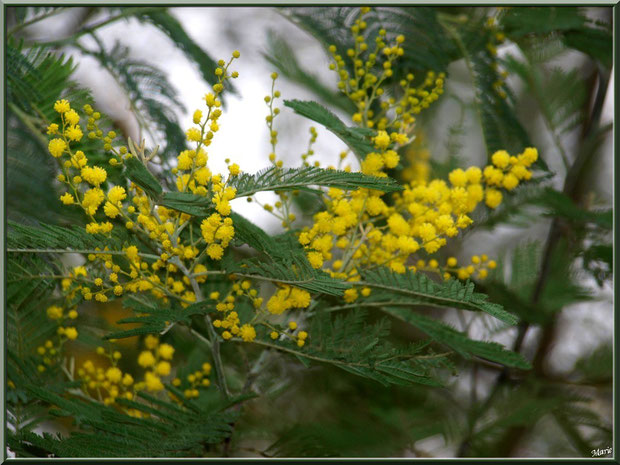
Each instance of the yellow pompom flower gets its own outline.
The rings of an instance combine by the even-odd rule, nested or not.
[[[146,368],[154,365],[155,363],[155,358],[152,353],[153,352],[148,351],[145,351],[141,352],[138,358],[138,364],[144,368]]]
[[[507,151],[503,150],[499,150],[494,153],[491,158],[492,164],[501,169],[506,168],[509,164],[510,160],[510,156]]]
[[[133,377],[129,374],[127,373],[123,376],[122,380],[122,384],[125,386],[130,386],[134,381]]]
[[[110,189],[108,193],[108,200],[114,204],[116,204],[126,198],[126,192],[124,188],[120,186],[115,186]]]
[[[174,351],[175,351],[174,347],[168,344],[161,344],[158,350],[160,357],[167,360],[171,360],[173,357]]]
[[[463,187],[467,184],[468,178],[466,172],[459,168],[454,170],[449,173],[449,179],[451,184],[456,187]]]
[[[393,150],[388,150],[383,154],[383,158],[385,166],[388,168],[395,168],[398,164],[400,160],[400,158],[398,154]]]
[[[239,165],[235,164],[233,164],[229,166],[229,172],[231,176],[237,176],[240,172],[240,170]]]
[[[65,205],[69,205],[73,204],[75,199],[74,199],[73,195],[67,192],[60,197],[61,202]]]
[[[161,376],[166,376],[170,374],[171,370],[171,366],[169,362],[165,361],[161,361],[156,365],[155,369],[156,373]]]
[[[199,142],[201,139],[201,131],[197,128],[190,128],[186,133],[187,139],[190,141]]]
[[[223,249],[221,245],[217,244],[210,244],[207,249],[207,255],[211,258],[215,260],[219,260],[222,258],[223,254]]]
[[[499,191],[495,189],[488,189],[486,190],[485,201],[486,205],[490,208],[496,208],[502,201],[502,193]]]
[[[102,168],[97,166],[91,167],[87,166],[81,169],[81,177],[93,186],[97,187],[105,181],[107,177],[107,172]]]
[[[46,311],[48,318],[55,320],[62,318],[63,314],[63,309],[60,307],[55,305],[51,305],[53,306],[48,307]]]
[[[186,150],[181,152],[177,158],[178,162],[177,167],[181,170],[191,170],[193,163],[193,156],[195,156],[195,152],[192,150]]]
[[[378,131],[378,135],[373,138],[374,145],[378,148],[384,150],[388,147],[391,141],[391,139],[389,135],[388,135],[386,131],[380,130],[382,131]]]
[[[519,182],[518,178],[517,178],[514,174],[510,173],[506,175],[505,175],[502,183],[503,187],[509,191],[513,189],[518,186]]]
[[[148,335],[147,335],[144,341],[144,344],[147,349],[154,349],[159,343],[159,338],[155,336],[150,334]]]
[[[65,141],[61,139],[57,138],[51,140],[48,145],[48,149],[51,155],[56,158],[60,157],[64,152],[67,147],[67,145]]]
[[[65,113],[71,110],[69,102],[65,99],[63,99],[55,102],[54,106],[54,110],[59,113]]]
[[[121,381],[122,377],[122,373],[120,369],[116,367],[111,367],[106,370],[105,377],[112,383],[118,383]]]
[[[161,380],[157,375],[152,372],[146,372],[145,375],[145,380],[144,380],[147,390],[152,392],[160,391],[164,389],[164,385],[162,384]]]
[[[65,336],[70,340],[74,340],[76,339],[78,335],[78,331],[73,327],[66,327],[64,331]]]
[[[99,206],[103,201],[105,196],[102,190],[97,188],[93,188],[85,192],[84,197],[82,202],[82,206],[88,214],[93,215],[95,214]]]
[[[524,152],[520,155],[519,155],[518,159],[527,166],[529,166],[533,163],[538,159],[538,152],[536,148],[529,147],[524,150]]]
[[[317,252],[309,252],[307,255],[308,259],[310,263],[313,268],[318,269],[322,267],[323,265],[323,257],[321,253]]]
[[[239,334],[244,341],[247,342],[251,342],[255,339],[256,335],[256,331],[255,331],[254,327],[248,324],[243,324],[245,325],[241,326]]]

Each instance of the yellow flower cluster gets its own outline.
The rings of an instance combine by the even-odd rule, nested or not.
[[[115,404],[117,398],[121,398],[133,400],[138,389],[134,383],[134,379],[132,375],[126,372],[124,373],[118,366],[118,362],[122,358],[122,354],[118,351],[107,350],[102,347],[97,347],[96,354],[100,357],[92,358],[88,358],[77,371],[78,378],[82,383],[82,389],[84,393],[98,399],[107,405]],[[130,415],[139,416],[141,412],[132,410],[126,410]]]
[[[213,325],[217,328],[223,330],[222,334],[223,340],[228,340],[234,337],[238,337],[247,342],[252,342],[256,337],[256,331],[253,325],[255,323],[261,323],[257,316],[250,322],[242,324],[238,314],[235,310],[235,305],[237,298],[247,298],[252,304],[255,309],[260,309],[263,303],[263,298],[258,297],[258,290],[251,287],[251,281],[244,279],[241,283],[237,282],[233,284],[228,294],[222,299],[219,292],[212,292],[209,296],[211,300],[216,301],[216,310],[224,315],[223,318],[217,319],[213,321]]]
[[[505,86],[508,73],[506,70],[499,71],[500,67],[497,57],[497,49],[505,40],[505,34],[501,31],[499,26],[500,24],[494,16],[490,16],[484,24],[484,29],[487,33],[489,40],[486,45],[486,47],[491,59],[491,66],[499,73],[499,79],[493,83],[493,88],[500,98],[505,99],[507,98],[506,86]]]
[[[168,344],[160,344],[158,338],[152,335],[148,335],[144,340],[145,350],[140,353],[137,360],[138,365],[147,370],[144,375],[144,381],[137,383],[136,388],[137,390],[145,389],[151,392],[156,392],[161,391],[165,388],[160,378],[169,376],[171,372],[171,362],[174,352],[174,348]]]
[[[294,321],[290,321],[288,324],[288,331],[279,331],[274,328],[270,335],[273,340],[276,340],[280,338],[280,334],[295,341],[298,347],[303,347],[305,344],[308,337],[308,333],[302,330],[298,331],[296,335],[294,333],[298,328],[298,324]]]
[[[234,236],[234,230],[232,218],[227,217],[223,219],[221,215],[217,213],[214,213],[201,222],[201,230],[203,238],[208,246],[206,252],[211,259],[218,260],[222,258],[224,250],[228,245]]]
[[[492,164],[484,168],[456,169],[449,173],[448,181],[429,178],[428,164],[423,163],[410,174],[410,181],[400,193],[392,194],[389,199],[380,192],[363,189],[347,192],[331,188],[325,198],[327,209],[314,215],[314,224],[299,233],[299,242],[305,247],[310,264],[316,268],[322,268],[334,277],[351,281],[359,281],[359,271],[385,265],[398,273],[417,269],[411,260],[419,250],[433,255],[453,237],[473,223],[469,215],[483,200],[489,208],[495,208],[502,202],[502,190],[513,190],[520,182],[531,178],[530,167],[539,157],[535,148],[526,148],[520,155],[512,156],[505,151],[495,152],[491,158]],[[343,57],[335,55],[336,64],[332,66],[340,75],[339,87],[357,105],[358,111],[352,119],[363,127],[378,129],[372,140],[375,149],[361,161],[360,171],[365,174],[380,177],[387,175],[386,170],[397,167],[400,161],[398,149],[409,144],[416,115],[442,94],[443,75],[428,74],[421,88],[410,88],[411,76],[401,82],[402,98],[381,99],[381,83],[391,75],[392,64],[402,53],[402,37],[396,37],[396,45],[389,47],[385,44],[386,31],[379,31],[375,51],[369,54],[363,33],[366,28],[362,13],[351,28],[355,39],[355,48],[347,51],[356,73],[349,77]],[[445,278],[452,273],[465,280],[476,272],[479,279],[487,275],[487,270],[474,264],[459,269],[446,268]],[[345,291],[344,300],[351,303],[360,296],[357,288]],[[370,108],[373,99],[378,99],[383,113],[375,115]],[[373,72],[380,50],[385,57],[381,71]],[[362,295],[368,295],[371,289],[361,289]],[[422,89],[432,87],[430,92]]]
[[[302,289],[285,285],[274,294],[267,302],[267,310],[273,314],[280,314],[292,308],[302,309],[307,307],[310,305],[311,297],[309,293]]]
[[[459,267],[457,258],[453,257],[449,257],[445,262],[445,266],[440,266],[438,260],[432,259],[427,261],[420,259],[410,268],[414,271],[424,271],[437,274],[446,280],[455,276],[460,280],[465,280],[474,276],[478,279],[485,279],[488,275],[488,271],[496,268],[497,264],[494,260],[490,260],[486,254],[479,255],[473,255],[468,265]]]
[[[181,378],[174,378],[172,381],[172,385],[183,390],[184,397],[188,399],[199,397],[200,392],[198,388],[208,388],[211,384],[209,377],[212,368],[210,363],[206,362],[201,365],[201,370],[197,370],[187,375],[184,382]],[[180,404],[183,404],[174,393],[169,392],[169,397]]]
[[[205,118],[199,109],[194,113],[194,121],[198,126],[189,130],[188,135],[198,143],[194,149],[181,152],[177,158],[178,166],[172,170],[178,174],[176,181],[179,191],[205,196],[211,194],[212,202],[217,212],[202,222],[202,237],[190,235],[189,242],[178,233],[188,226],[189,215],[155,204],[140,187],[134,184],[103,187],[109,182],[106,170],[102,167],[89,165],[87,156],[80,150],[72,150],[70,137],[65,134],[66,127],[79,125],[79,116],[66,100],[59,100],[55,106],[61,117],[62,127],[55,123],[50,124],[47,134],[60,136],[50,142],[50,153],[60,161],[63,172],[57,179],[69,188],[60,198],[64,205],[80,205],[91,221],[86,226],[87,232],[109,234],[118,222],[144,239],[148,239],[158,255],[148,254],[148,259],[139,252],[136,246],[127,246],[128,269],[116,254],[107,254],[105,247],[89,257],[90,263],[102,265],[91,279],[80,276],[70,276],[63,281],[63,289],[69,293],[80,292],[86,300],[95,299],[102,302],[107,301],[109,295],[121,296],[126,292],[140,292],[149,291],[156,297],[166,301],[171,297],[178,298],[185,306],[197,300],[184,269],[195,274],[203,273],[195,279],[200,283],[207,279],[208,270],[202,262],[206,256],[216,260],[221,259],[225,249],[234,236],[230,203],[235,196],[235,189],[228,186],[221,175],[213,175],[207,166],[208,156],[204,148],[209,146],[215,132],[219,129],[218,120],[222,112],[220,96],[224,89],[225,80],[238,76],[236,72],[228,73],[229,64],[240,54],[236,51],[229,63],[219,62],[218,83],[213,86],[213,91],[205,96],[207,110]],[[102,116],[87,104],[83,111],[89,116],[87,128],[90,139],[103,139],[105,150],[112,152],[111,165],[123,163],[123,159],[137,155],[128,152],[126,147],[115,148],[111,145],[116,135],[112,130],[104,137],[96,123]],[[239,166],[232,164],[229,168],[229,179],[239,174]]]
[[[72,306],[70,310],[66,313],[62,306],[56,305],[52,305],[46,308],[46,314],[49,319],[55,321],[57,325],[56,331],[57,339],[56,341],[49,340],[42,346],[37,347],[37,353],[41,358],[41,363],[37,368],[39,372],[45,371],[47,367],[53,365],[59,360],[59,356],[65,342],[75,340],[78,336],[78,332],[75,326],[67,326],[66,324],[77,319],[78,315],[76,307]],[[80,273],[84,267],[75,267]],[[68,305],[69,299],[66,300]]]

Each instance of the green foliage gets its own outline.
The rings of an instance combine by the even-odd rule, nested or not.
[[[545,284],[540,288],[536,302],[532,302],[540,278],[541,256],[541,249],[538,243],[526,243],[515,248],[509,255],[510,268],[507,279],[503,276],[503,272],[500,268],[494,273],[490,282],[485,284],[485,290],[493,301],[500,303],[527,322],[537,324],[545,323],[564,307],[577,302],[590,300],[591,296],[589,291],[577,282],[575,273],[572,269],[573,257],[567,254],[566,243],[560,242],[551,256],[548,271],[549,275],[545,280]]]
[[[510,102],[499,93],[494,84],[501,80],[494,58],[486,47],[486,42],[478,43],[467,38],[478,34],[483,25],[485,17],[470,20],[465,28],[460,29],[444,21],[442,24],[447,31],[451,35],[465,60],[472,80],[475,94],[474,98],[483,132],[488,156],[498,150],[507,150],[511,153],[517,153],[526,147],[531,146],[528,136],[517,118]]]
[[[518,38],[530,34],[547,34],[556,31],[561,31],[578,29],[585,26],[586,21],[585,17],[581,16],[577,7],[558,8],[536,7],[531,8],[511,8],[507,10],[501,18],[501,22],[504,29],[512,38]]]
[[[330,295],[341,295],[349,286],[345,282],[332,278],[325,272],[312,268],[304,254],[288,250],[289,257],[277,256],[270,261],[252,258],[235,262],[224,263],[228,270],[239,276],[293,285],[313,293],[320,293]]]
[[[609,209],[593,210],[586,210],[576,205],[569,197],[562,193],[551,188],[546,188],[535,203],[544,207],[548,216],[563,218],[571,222],[576,225],[585,225],[589,224],[610,231],[613,226],[613,210]]]
[[[329,170],[316,167],[290,168],[269,167],[254,174],[243,173],[230,180],[229,185],[237,189],[236,198],[250,196],[259,192],[268,191],[280,192],[287,191],[303,191],[315,193],[323,192],[310,186],[334,187],[349,190],[357,188],[364,188],[391,192],[403,189],[391,178],[382,178],[336,170]],[[165,194],[159,204],[196,216],[206,216],[213,209],[210,198],[182,192],[170,192]],[[143,180],[144,188],[148,187],[151,194],[156,194],[154,182],[147,184]],[[138,162],[133,162],[142,173],[146,174]],[[138,171],[132,168],[131,174],[135,177]]]
[[[453,349],[460,355],[468,358],[472,356],[476,356],[508,366],[519,368],[525,370],[532,368],[527,360],[520,354],[506,350],[502,345],[494,342],[489,342],[472,340],[465,334],[456,330],[448,325],[403,308],[385,306],[381,309],[388,314],[408,323],[420,329],[434,340]]]
[[[73,226],[69,227],[41,224],[37,227],[27,226],[12,222],[8,222],[9,227],[6,244],[9,249],[59,249],[66,250],[93,249],[101,245],[104,236],[90,234],[85,231],[83,227]],[[115,230],[111,239],[106,239],[106,242],[111,245],[114,244],[118,245],[127,233],[120,232]]]
[[[582,281],[587,272],[602,286],[613,279],[613,211],[598,200],[583,202],[577,189],[555,190],[563,177],[548,170],[546,162],[561,153],[567,172],[566,186],[586,172],[606,130],[597,119],[604,91],[594,100],[580,70],[553,68],[549,63],[569,48],[585,53],[584,69],[598,73],[602,84],[612,63],[611,25],[591,20],[584,9],[569,7],[522,8],[408,7],[374,7],[365,17],[365,39],[371,48],[380,28],[386,29],[388,43],[402,33],[404,53],[382,86],[386,97],[401,98],[400,80],[414,72],[416,86],[428,71],[451,72],[459,61],[467,67],[472,101],[460,101],[460,118],[447,130],[445,162],[430,161],[433,176],[444,180],[461,162],[463,142],[471,128],[465,122],[466,111],[475,110],[489,156],[501,148],[517,155],[526,146],[537,146],[541,155],[533,178],[508,194],[498,209],[477,209],[472,228],[527,227],[547,216],[554,224],[547,243],[518,241],[483,283],[432,279],[422,271],[398,274],[384,267],[361,270],[359,275],[330,274],[312,267],[294,229],[274,235],[233,211],[234,236],[221,261],[208,257],[201,241],[200,222],[215,211],[212,197],[174,191],[170,169],[178,152],[188,147],[176,113],[185,111],[163,70],[131,56],[130,49],[118,42],[109,50],[100,39],[99,25],[129,17],[158,28],[197,66],[206,84],[214,85],[216,63],[167,8],[91,8],[90,12],[115,14],[87,29],[85,23],[64,38],[37,45],[24,23],[10,27],[6,50],[7,98],[7,201],[6,322],[8,449],[20,457],[217,457],[247,453],[304,457],[426,455],[421,440],[442,438],[441,448],[462,456],[509,456],[525,444],[543,444],[549,454],[589,456],[591,449],[610,445],[612,429],[607,418],[598,413],[613,387],[613,352],[607,340],[590,352],[580,355],[568,376],[548,369],[560,314],[571,320],[565,307],[597,297]],[[58,302],[57,285],[70,268],[65,253],[91,254],[101,247],[127,269],[127,245],[136,245],[146,271],[157,261],[168,278],[198,301],[214,292],[235,297],[235,310],[252,325],[268,311],[239,289],[247,278],[265,299],[271,290],[291,285],[311,293],[310,307],[256,324],[256,339],[242,345],[241,336],[215,332],[218,298],[180,305],[166,287],[167,302],[143,294],[117,297],[129,314],[112,326],[80,311],[80,331],[75,350],[85,352],[114,338],[128,345],[150,333],[175,346],[175,375],[185,384],[169,383],[159,397],[137,387],[133,400],[117,398],[115,408],[96,401],[75,376],[74,353],[41,371],[37,347],[54,338],[59,324],[45,317],[45,308]],[[185,266],[175,252],[166,259],[145,237],[117,226],[110,236],[86,234],[81,207],[60,207],[54,168],[47,149],[46,125],[59,119],[53,102],[66,97],[76,109],[93,99],[71,81],[77,61],[62,54],[67,48],[98,60],[125,92],[141,132],[167,145],[160,152],[161,167],[148,165],[143,148],[129,143],[133,157],[124,160],[125,169],[109,167],[100,142],[86,137],[71,147],[87,152],[89,161],[108,168],[108,183],[127,187],[127,177],[146,192],[153,202],[192,217],[173,234],[195,247],[207,271],[168,275],[168,266]],[[265,56],[282,76],[301,85],[322,102],[289,100],[285,105],[337,135],[361,160],[372,151],[374,130],[349,127],[332,109],[353,113],[354,106],[305,64],[294,45],[272,31]],[[261,192],[294,193],[289,198],[308,218],[325,205],[325,187],[396,192],[403,188],[392,179],[326,169],[269,167],[254,174],[244,173],[226,180],[240,198]],[[350,30],[359,10],[353,7],[286,7],[280,11],[316,37],[325,48],[333,43],[342,57],[354,46]],[[199,398],[189,399],[184,391],[187,378],[207,360],[214,365],[213,386],[201,390]],[[490,327],[480,336],[470,322],[487,325],[491,315],[499,332],[519,322],[513,351],[490,339]],[[425,307],[474,311],[474,318],[455,328],[442,320],[440,312],[425,313]],[[35,21],[64,9],[13,8],[17,21]],[[492,51],[499,32],[522,53],[499,60]],[[544,132],[527,134],[517,110],[525,103],[532,121],[545,120]],[[505,84],[499,64],[526,84],[516,94]],[[34,433],[43,422],[56,425],[72,423],[65,434]],[[415,123],[429,129],[440,122],[428,111]],[[345,290],[371,288],[371,295],[351,301]],[[95,262],[95,274],[110,274],[110,263]],[[87,50],[78,39],[89,34],[97,47]],[[72,307],[82,300],[84,289],[66,300]],[[541,338],[526,337],[529,327],[540,328]],[[125,410],[134,409],[150,417],[130,417]],[[122,371],[136,361],[122,356]],[[496,27],[483,26],[491,15],[497,19]],[[551,139],[557,150],[535,143]],[[254,450],[255,444],[271,444],[264,451]],[[400,165],[388,173],[398,180]],[[82,307],[98,310],[95,301]],[[101,211],[94,220],[108,220]]]
[[[509,55],[504,61],[505,66],[512,72],[517,74],[524,82],[532,94],[536,96],[536,102],[540,106],[541,112],[557,141],[558,136],[573,129],[583,121],[584,115],[584,106],[586,98],[586,91],[585,82],[580,79],[577,70],[565,71],[559,68],[543,69],[533,64],[529,61],[522,62]]]
[[[231,185],[237,189],[237,197],[250,196],[262,191],[273,191],[277,192],[291,190],[302,190],[310,192],[320,192],[309,186],[316,186],[333,187],[346,190],[352,190],[356,188],[361,188],[392,192],[402,190],[402,186],[392,179],[387,177],[382,178],[356,173],[314,167],[294,168],[287,168],[269,167],[252,175],[243,173],[234,179]]]
[[[177,324],[182,324],[189,325],[191,322],[191,317],[195,315],[205,315],[214,311],[215,309],[213,305],[203,301],[190,305],[185,308],[171,307],[167,308],[163,308],[154,301],[143,296],[129,296],[123,300],[123,306],[127,308],[131,308],[137,316],[125,318],[115,322],[120,325],[125,324],[139,324],[140,326],[135,328],[111,333],[105,336],[106,339],[119,339],[148,334],[159,334]]]
[[[237,416],[233,411],[228,413],[206,410],[193,403],[189,412],[180,408],[172,402],[157,401],[156,409],[144,403],[125,400],[118,401],[125,406],[133,408],[145,413],[154,414],[156,418],[133,418],[115,409],[81,397],[63,397],[33,384],[25,387],[34,396],[56,407],[50,413],[58,417],[71,417],[82,427],[82,431],[72,433],[67,438],[46,433],[41,436],[28,431],[9,435],[9,446],[15,444],[20,448],[29,445],[57,457],[133,457],[146,455],[152,457],[183,457],[190,455],[208,453],[212,444],[218,444],[231,434],[231,424]],[[147,401],[156,400],[145,395]]]
[[[160,205],[191,215],[199,217],[205,217],[213,212],[213,207],[210,201],[205,197],[185,192],[164,192],[159,203]]]
[[[22,43],[17,44],[13,39],[7,41],[7,140],[7,203],[8,217],[16,221],[30,223],[38,221],[59,223],[63,221],[60,211],[61,205],[56,201],[57,193],[53,183],[54,172],[52,162],[47,151],[47,139],[42,136],[42,131],[56,115],[53,106],[54,102],[62,96],[72,99],[78,105],[86,102],[89,92],[76,86],[70,79],[75,67],[72,59],[54,55],[44,48],[35,47],[25,50]],[[87,140],[79,143],[79,149],[85,150],[92,145]],[[63,213],[64,219],[68,222],[76,219],[75,215]],[[33,212],[32,207],[33,202],[42,207]],[[31,194],[27,197],[22,194],[26,191]],[[33,178],[39,180],[35,183],[31,182]]]
[[[559,34],[564,44],[588,55],[597,60],[607,67],[611,66],[612,37],[610,29],[594,23],[582,13],[582,8],[574,7],[534,7],[532,8],[510,8],[500,19],[503,27],[509,37],[519,42],[527,38],[545,36],[552,34]]]
[[[57,115],[53,108],[54,102],[62,96],[72,100],[78,107],[90,97],[89,92],[76,86],[70,79],[75,67],[73,60],[62,55],[57,56],[43,47],[35,47],[25,50],[23,44],[17,44],[10,40],[7,44],[7,101],[23,111],[41,119],[38,129],[43,129],[43,124],[47,125]]]
[[[384,319],[373,325],[367,325],[364,321],[367,313],[361,309],[333,317],[328,313],[322,313],[313,318],[310,330],[312,337],[310,344],[300,349],[292,349],[286,341],[263,341],[259,343],[296,355],[307,367],[313,362],[327,363],[356,375],[372,379],[386,386],[391,384],[404,385],[418,383],[433,386],[441,385],[432,371],[449,366],[445,354],[421,354],[425,344],[412,345],[404,348],[396,348],[386,340],[389,330],[389,322]]]
[[[504,310],[501,305],[489,302],[486,295],[474,292],[474,285],[470,282],[463,284],[456,280],[452,279],[442,283],[436,283],[423,274],[413,272],[409,270],[402,274],[398,274],[386,268],[380,268],[362,273],[363,285],[380,290],[372,294],[370,305],[374,306],[395,305],[422,305],[458,308],[473,311],[482,311],[508,324],[515,324],[518,320],[516,316]]]
[[[156,198],[162,194],[163,190],[159,182],[148,169],[142,161],[138,160],[136,156],[132,156],[132,157],[125,159],[126,174],[131,180],[144,190],[147,194],[153,198]]]
[[[26,360],[34,355],[34,348],[46,340],[55,330],[55,325],[50,320],[41,318],[42,304],[50,300],[50,295],[55,287],[54,279],[44,277],[54,274],[54,267],[37,255],[12,257],[7,262],[6,276],[8,287],[6,313],[6,344],[8,349],[18,360]]]
[[[373,152],[373,147],[367,136],[373,135],[373,131],[355,127],[347,127],[339,118],[326,108],[315,102],[310,101],[288,100],[284,101],[285,106],[292,108],[297,113],[322,125],[341,139],[355,154],[359,160],[363,160],[367,154]]]
[[[392,38],[400,34],[406,35],[403,45],[405,53],[402,59],[403,66],[397,70],[396,79],[400,79],[409,72],[424,72],[430,69],[437,71],[445,71],[448,65],[455,57],[457,53],[449,38],[442,34],[438,18],[441,14],[437,9],[426,7],[376,7],[366,16],[368,41],[372,44],[380,28],[384,28]],[[314,35],[326,48],[330,45],[336,45],[339,55],[346,56],[346,50],[354,45],[347,30],[352,25],[352,19],[358,12],[356,7],[299,7],[286,10],[293,20]]]

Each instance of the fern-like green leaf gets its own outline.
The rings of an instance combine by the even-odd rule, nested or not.
[[[508,324],[515,324],[519,320],[516,316],[504,310],[501,305],[489,302],[486,295],[474,292],[474,284],[470,282],[464,284],[459,281],[452,279],[442,283],[436,283],[423,274],[413,272],[409,270],[402,274],[396,273],[384,267],[373,270],[361,272],[362,280],[359,284],[383,291],[374,293],[369,301],[370,306],[381,306],[399,299],[399,305],[425,305],[456,308],[473,311],[482,311]]]
[[[468,358],[472,356],[476,356],[508,366],[526,370],[531,368],[530,364],[521,354],[507,350],[500,344],[494,342],[480,341],[471,339],[465,334],[456,330],[447,324],[424,316],[405,308],[393,307],[383,307],[382,310],[386,313],[410,324],[416,327],[425,333],[434,340],[451,348],[463,356]]]
[[[158,180],[150,172],[145,165],[134,156],[133,156],[125,160],[124,164],[125,164],[127,176],[134,182],[143,189],[153,198],[157,198],[162,192],[162,188]]]
[[[41,224],[37,227],[28,226],[9,221],[7,239],[6,244],[8,249],[17,249],[17,251],[24,249],[42,249],[37,252],[42,253],[47,249],[71,250],[92,249],[96,247],[100,247],[102,243],[120,250],[120,245],[127,237],[127,233],[118,228],[114,229],[111,238],[108,238],[104,235],[87,233],[83,227],[63,227],[45,224]]]
[[[318,192],[309,186],[316,186],[333,187],[348,190],[363,188],[391,192],[403,190],[401,186],[394,180],[388,177],[377,177],[361,174],[315,167],[289,168],[270,167],[252,175],[244,173],[234,178],[230,184],[237,188],[237,197],[250,196],[262,191],[272,191],[301,190]]]
[[[445,355],[422,354],[424,344],[401,349],[395,348],[386,341],[386,337],[389,333],[389,322],[384,319],[373,325],[365,324],[366,312],[361,309],[331,318],[330,313],[320,313],[312,319],[309,344],[301,348],[291,346],[290,341],[268,341],[266,333],[262,340],[256,340],[257,344],[271,347],[296,356],[307,365],[317,362],[329,364],[359,376],[374,380],[386,386],[392,384],[402,385],[421,384],[433,386],[442,385],[433,374],[434,369],[445,367]]]
[[[213,204],[205,197],[185,192],[165,192],[158,204],[187,214],[201,218],[206,216],[213,212]]]
[[[27,385],[27,389],[32,395],[54,407],[49,413],[62,417],[70,416],[76,419],[79,429],[66,436],[54,435],[47,433],[40,435],[30,432],[23,432],[9,439],[9,445],[18,441],[31,445],[54,457],[167,457],[171,456],[204,455],[206,446],[219,443],[232,434],[231,425],[239,415],[234,412],[215,412],[193,405],[198,411],[181,410],[174,403],[159,401],[156,409],[142,402],[119,400],[119,404],[148,413],[151,418],[133,418],[113,408],[96,402],[78,397],[64,397],[34,385]]]
[[[299,114],[322,125],[341,139],[344,143],[348,145],[358,158],[359,160],[363,160],[367,154],[374,150],[369,138],[375,132],[369,129],[352,127],[348,127],[335,115],[330,111],[318,103],[311,101],[285,100],[284,104]]]
[[[214,311],[216,307],[205,301],[196,303],[184,308],[171,307],[163,308],[155,301],[143,295],[131,295],[123,300],[123,305],[132,309],[137,316],[124,318],[116,322],[118,324],[139,324],[140,326],[131,329],[110,333],[105,336],[106,339],[118,339],[136,336],[146,334],[158,334],[170,327],[176,324],[189,324],[193,315],[205,315]]]
[[[304,254],[293,253],[288,257],[276,257],[270,261],[259,259],[248,259],[237,262],[230,261],[226,263],[226,268],[230,273],[245,277],[297,286],[310,292],[338,296],[342,295],[345,290],[350,287],[346,282],[330,277],[327,273],[312,268]]]
[[[292,168],[269,167],[254,174],[243,173],[231,179],[229,185],[236,188],[236,197],[242,197],[251,196],[259,192],[270,191],[284,191],[297,190],[320,193],[321,191],[312,186],[334,187],[347,190],[362,188],[392,192],[402,190],[401,186],[391,178],[385,177],[381,178],[362,174],[314,167]],[[203,197],[190,193],[176,192],[164,193],[159,203],[164,206],[196,216],[202,217],[207,215],[214,209],[210,197]]]

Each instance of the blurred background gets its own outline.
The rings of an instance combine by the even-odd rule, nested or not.
[[[444,457],[464,456],[589,457],[593,448],[611,446],[612,396],[613,294],[611,260],[600,259],[603,273],[588,273],[587,255],[579,254],[567,265],[552,263],[558,273],[569,272],[573,295],[557,305],[549,319],[533,319],[523,328],[499,328],[483,318],[463,322],[455,312],[444,319],[478,339],[494,340],[521,351],[528,359],[537,361],[536,376],[510,376],[497,367],[471,364],[444,390],[384,388],[327,369],[306,371],[298,365],[289,379],[278,386],[264,385],[269,401],[251,402],[239,432],[237,455],[308,455]],[[352,125],[346,105],[337,104],[337,75],[329,70],[328,41],[345,34],[355,15],[350,8],[193,7],[153,8],[65,7],[53,8],[10,8],[6,11],[12,46],[24,53],[38,43],[73,59],[72,81],[90,91],[95,105],[126,136],[171,150],[174,131],[149,110],[157,107],[171,125],[189,129],[194,110],[203,106],[203,96],[211,89],[213,60],[228,59],[235,49],[242,55],[232,66],[239,74],[226,98],[219,131],[209,149],[209,165],[214,172],[226,172],[226,157],[239,164],[243,171],[252,173],[268,166],[270,148],[264,97],[271,93],[271,72],[281,73],[275,85],[285,99],[318,100]],[[560,192],[582,149],[591,152],[576,175],[570,198],[587,211],[613,208],[613,145],[611,128],[614,96],[611,56],[611,8],[510,8],[424,8],[424,13],[450,20],[457,29],[482,18],[496,18],[496,60],[506,74],[499,86],[510,91],[509,106],[548,167],[545,183]],[[447,76],[444,95],[420,122],[409,159],[429,164],[434,173],[446,172],[446,167],[485,165],[490,154],[476,99],[480,98],[470,60],[456,52],[444,63]],[[556,216],[532,208],[474,229],[449,250],[461,260],[482,252],[502,263],[493,279],[514,283],[515,261],[535,269],[546,252]],[[14,127],[24,129],[23,118],[8,127],[7,217],[20,223],[59,222],[50,194],[57,188],[46,177],[52,165],[35,147],[29,148],[10,134]],[[280,104],[282,114],[275,120],[279,136],[278,154],[287,166],[298,166],[310,135],[310,122]],[[323,166],[336,165],[344,143],[320,126],[313,159]],[[401,33],[421,34],[421,10],[414,8],[384,8],[378,19],[399,18],[395,25]],[[280,222],[256,205],[239,200],[232,204],[235,210],[273,234],[280,231]],[[407,51],[424,59],[424,47],[434,45],[428,36]],[[522,30],[522,10],[537,10],[524,14],[533,30]],[[19,175],[34,164],[38,166],[29,180]],[[480,284],[492,297],[507,298],[489,292],[495,281]],[[276,196],[263,193],[259,200],[274,203]],[[37,176],[43,181],[39,189],[28,188]],[[564,395],[567,400],[551,409],[550,403]],[[359,165],[352,156],[346,162],[356,171]],[[595,143],[588,137],[593,130],[598,131]],[[610,244],[610,230],[600,234]],[[479,45],[463,40],[465,49]],[[33,211],[36,203],[50,207]],[[580,235],[579,241],[597,241]],[[586,37],[585,29],[597,31]]]

